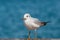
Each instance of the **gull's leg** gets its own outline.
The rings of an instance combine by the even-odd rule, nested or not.
[[[26,40],[30,40],[30,30],[28,33],[28,39]]]
[[[35,28],[34,32],[35,30],[35,39],[33,40],[37,40],[37,31],[36,33],[37,30]]]
[[[29,39],[30,37],[30,32],[29,30],[28,37]]]

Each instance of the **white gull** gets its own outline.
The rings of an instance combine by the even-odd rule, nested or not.
[[[32,16],[28,13],[27,12],[24,16],[23,21],[24,19],[24,23],[28,30],[34,30],[37,31],[35,30],[42,26],[44,26],[49,22],[43,22],[39,21],[39,19],[31,17]],[[30,36],[30,31],[29,33],[29,38]]]

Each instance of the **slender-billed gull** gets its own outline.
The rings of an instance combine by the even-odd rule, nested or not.
[[[23,21],[24,19],[24,24],[25,24],[28,30],[33,30],[37,31],[35,30],[37,29],[41,26],[45,26],[48,22],[43,22],[39,21],[39,19],[31,17],[32,16],[28,13],[27,12],[24,16]],[[30,31],[29,32],[29,39],[30,37]],[[36,34],[35,33],[35,35],[36,35]]]

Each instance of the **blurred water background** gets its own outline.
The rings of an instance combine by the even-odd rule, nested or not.
[[[32,17],[35,17],[42,21],[52,21],[50,23],[45,26],[38,29],[37,32],[38,36],[36,37],[41,38],[60,38],[60,0],[0,0],[0,38],[27,38],[28,36],[28,31],[23,22],[23,21],[20,19],[24,17],[23,16],[26,12],[30,13]],[[31,38],[34,38],[34,31],[31,31]]]

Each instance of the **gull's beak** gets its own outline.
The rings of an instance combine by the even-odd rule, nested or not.
[[[26,18],[22,18],[22,20],[26,20]]]

